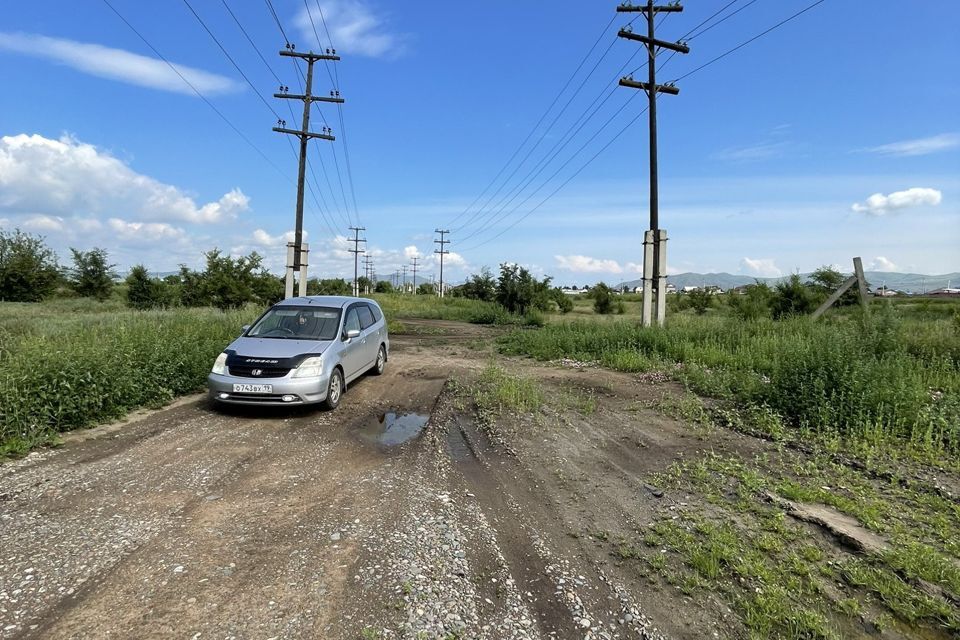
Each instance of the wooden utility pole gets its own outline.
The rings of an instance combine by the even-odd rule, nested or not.
[[[280,86],[280,92],[273,95],[277,98],[302,100],[304,104],[301,130],[286,129],[284,120],[279,120],[273,131],[296,136],[300,139],[300,148],[297,193],[295,233],[292,265],[288,265],[287,278],[287,298],[292,294],[292,275],[301,271],[303,244],[303,212],[305,177],[307,158],[307,143],[309,139],[316,138],[331,141],[336,140],[329,127],[324,126],[321,133],[309,132],[309,121],[312,102],[344,103],[338,91],[329,97],[312,95],[312,77],[314,63],[319,60],[337,61],[341,59],[332,51],[322,54],[296,52],[289,43],[286,50],[278,52],[281,56],[305,59],[308,65],[306,76],[305,92],[303,95],[289,94],[285,86]],[[301,277],[300,289],[301,295],[305,295],[305,277]]]
[[[416,276],[417,272],[418,264],[420,258],[418,256],[414,256],[411,260],[412,260],[413,287],[413,292],[415,295],[418,293],[417,288]]]
[[[365,231],[365,227],[349,227],[349,229],[355,233],[355,238],[348,240],[354,243],[354,248],[347,250],[354,254],[354,267],[353,290],[353,296],[359,296],[358,277],[358,262],[359,254],[365,251],[359,248],[359,243],[366,243],[365,239],[359,237],[360,231]]]
[[[408,266],[403,264],[402,269],[402,292],[406,294],[406,276],[408,268]]]
[[[451,242],[443,238],[451,232],[448,230],[435,229],[435,233],[440,234],[440,240],[434,240],[435,244],[439,244],[439,249],[433,252],[440,255],[440,277],[439,292],[438,294],[440,298],[444,298],[444,278],[443,274],[444,262],[444,256],[449,254],[449,250],[445,250],[445,246]]]
[[[648,49],[648,79],[647,83],[635,81],[632,77],[624,77],[619,82],[620,86],[644,90],[648,96],[650,196],[650,225],[644,241],[644,275],[643,324],[650,327],[654,313],[652,297],[656,296],[656,324],[662,327],[665,322],[666,300],[666,231],[659,228],[659,210],[657,126],[656,98],[658,93],[677,95],[680,91],[673,85],[657,85],[656,80],[656,57],[659,49],[666,49],[683,54],[689,53],[688,45],[655,39],[655,18],[659,13],[682,12],[684,8],[678,4],[656,6],[652,0],[645,5],[620,4],[616,12],[642,12],[648,23],[647,36],[633,33],[629,28],[619,30],[618,37],[640,42]]]

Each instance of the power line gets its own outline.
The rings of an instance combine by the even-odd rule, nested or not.
[[[579,168],[553,191],[542,200],[533,208],[510,224],[497,234],[477,244],[466,248],[465,250],[472,250],[489,243],[497,239],[524,220],[541,207],[574,179],[588,166],[627,131],[639,118],[645,114],[648,108],[646,107],[632,119],[612,138]],[[575,154],[564,166],[577,155]]]
[[[736,15],[756,2],[758,0],[750,0],[749,2],[716,22],[699,31],[696,30],[705,23],[705,21],[690,31],[688,35],[681,38],[681,40],[691,40],[707,32]],[[734,3],[732,2],[721,9],[721,12]],[[708,20],[717,15],[716,13],[708,19]],[[694,35],[689,35],[691,32]]]
[[[515,212],[527,202],[552,180],[565,168],[594,140],[601,134],[638,94],[635,93],[630,96],[619,109],[612,114],[590,137],[583,145],[551,174],[539,187],[529,194],[519,203],[513,209],[501,213],[490,221],[489,225],[484,229],[476,231],[464,238],[465,241],[470,238],[485,232],[490,229],[510,215]],[[586,165],[577,171],[578,174]],[[602,148],[605,149],[612,141]],[[645,108],[640,115],[646,112]],[[631,122],[636,121],[636,117]],[[587,163],[592,162],[593,158]]]
[[[803,9],[751,38],[739,44],[707,62],[680,76],[673,80],[674,83],[686,78],[709,66],[767,34],[823,3],[826,0],[818,0]]]
[[[608,29],[616,18],[615,14],[603,29],[600,34],[561,89],[553,99],[550,104],[524,139],[497,173],[491,182],[486,186],[472,203],[451,221],[451,226],[471,209],[486,193],[492,187],[533,135],[559,100],[602,39],[606,34]]]
[[[165,57],[107,0],[102,0],[138,38],[156,55],[176,73],[178,77],[238,135],[242,139],[284,178],[291,179],[276,164],[235,125],[180,72],[178,68]]]
[[[615,84],[605,96],[601,93],[578,115],[549,151],[527,172],[517,185],[513,188],[485,214],[480,217],[480,227],[464,239],[477,235],[484,224],[483,220],[489,220],[502,211],[507,206],[529,186],[563,150],[571,142],[576,134],[575,130],[582,130],[596,115],[607,101],[616,93],[617,85]],[[613,81],[618,81],[623,71],[641,50],[637,49],[620,68],[614,76]],[[464,225],[459,230],[463,229],[468,225]]]

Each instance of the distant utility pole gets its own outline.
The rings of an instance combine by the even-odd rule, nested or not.
[[[443,274],[444,256],[450,253],[445,249],[445,245],[450,243],[450,241],[443,238],[451,232],[448,230],[435,229],[435,233],[440,234],[440,240],[434,240],[435,244],[439,244],[439,249],[433,252],[440,255],[440,276],[439,297],[444,298],[444,283]]]
[[[354,248],[347,250],[354,254],[354,263],[353,296],[359,296],[358,277],[358,260],[359,254],[364,252],[365,250],[358,249],[361,242],[366,243],[365,239],[359,237],[360,231],[365,231],[365,227],[349,227],[349,229],[355,233],[355,238],[348,240],[354,243]]]
[[[656,57],[659,49],[665,49],[684,54],[689,53],[689,47],[685,43],[664,41],[655,39],[655,18],[658,13],[682,12],[684,8],[677,3],[657,6],[652,0],[648,0],[645,5],[620,4],[616,12],[642,12],[648,23],[647,36],[633,33],[629,27],[619,30],[618,37],[640,42],[647,48],[648,60],[648,79],[647,83],[634,81],[632,77],[621,78],[618,85],[646,91],[649,101],[649,159],[650,181],[650,226],[644,237],[644,284],[642,322],[645,327],[652,324],[654,294],[656,298],[656,325],[661,326],[665,324],[666,302],[666,231],[659,228],[658,213],[659,206],[658,197],[657,131],[656,97],[659,92],[676,95],[680,92],[673,84],[661,85],[656,84]]]
[[[417,286],[416,277],[418,265],[419,257],[415,255],[412,259],[413,286],[413,293],[417,295]]]
[[[306,295],[306,264],[302,255],[304,251],[303,242],[303,211],[305,176],[307,157],[307,143],[309,139],[316,138],[331,141],[335,140],[329,127],[324,126],[321,133],[309,132],[309,121],[312,102],[321,102],[344,103],[343,99],[334,91],[330,97],[312,96],[312,77],[314,63],[319,60],[339,61],[339,57],[334,50],[329,50],[324,54],[294,52],[293,45],[288,44],[286,50],[278,52],[282,56],[304,59],[308,65],[304,95],[289,94],[287,86],[281,86],[278,93],[273,94],[277,98],[302,100],[304,104],[301,130],[285,129],[286,122],[280,119],[273,131],[297,136],[300,140],[300,147],[295,224],[295,236],[292,245],[292,263],[288,260],[286,276],[285,298],[293,297],[294,275],[302,271],[299,286],[300,295]]]
[[[408,266],[403,264],[402,269],[402,275],[403,279],[402,284],[402,292],[406,294],[406,276],[408,268]]]
[[[400,269],[397,269],[393,277],[393,284],[395,289],[399,289],[400,287],[400,278],[401,274]]]
[[[370,294],[371,277],[373,261],[371,256],[365,254],[364,259],[364,274],[367,282],[366,287],[365,293]]]

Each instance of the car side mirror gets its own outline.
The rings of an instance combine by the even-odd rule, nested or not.
[[[359,337],[360,331],[356,329],[351,329],[346,331],[345,331],[344,335],[347,340],[351,340],[351,339]]]
[[[241,328],[241,333],[243,334],[245,333],[249,330],[250,326],[251,325],[243,325]]]

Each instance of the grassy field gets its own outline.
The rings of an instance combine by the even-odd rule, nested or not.
[[[516,331],[500,339],[501,352],[544,360],[574,358],[625,371],[665,370],[701,395],[732,403],[741,410],[733,419],[749,418],[745,428],[762,431],[771,437],[816,437],[821,441],[836,441],[837,446],[879,449],[891,448],[948,460],[960,453],[960,327],[954,317],[945,313],[925,315],[881,307],[866,319],[853,312],[815,323],[804,317],[785,321],[743,322],[720,314],[712,316],[674,315],[666,329],[645,329],[630,321],[582,321],[554,322],[542,329]]]
[[[116,303],[98,303],[86,300],[69,299],[39,304],[0,303],[0,455],[22,453],[35,446],[55,441],[58,433],[120,417],[131,410],[142,407],[160,406],[178,396],[202,390],[213,360],[230,340],[239,334],[241,325],[256,317],[257,309],[225,313],[209,309],[181,309],[166,311],[140,312],[128,310]]]
[[[0,303],[0,456],[21,454],[39,445],[55,442],[60,432],[86,427],[120,417],[137,408],[160,406],[178,396],[202,390],[215,357],[262,309],[253,307],[228,313],[212,309],[177,309],[143,312],[128,309],[119,299],[101,302],[80,298],[61,298],[38,304]],[[441,300],[431,296],[377,295],[393,333],[403,332],[402,318],[427,318],[487,324],[523,324],[529,320],[508,313],[496,304],[452,298]]]

